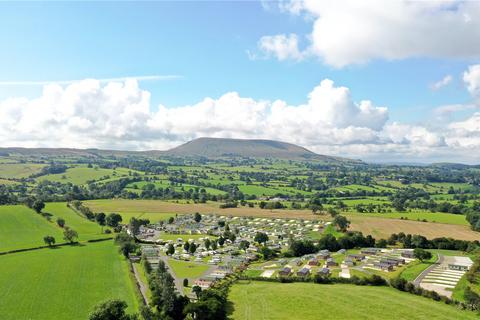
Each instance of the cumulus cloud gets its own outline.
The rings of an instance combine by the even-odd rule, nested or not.
[[[310,46],[306,51],[319,57],[327,64],[337,67],[342,67],[352,64],[363,64],[375,59],[393,60],[414,57],[456,58],[480,58],[480,48],[473,39],[478,39],[480,35],[480,3],[473,1],[387,1],[377,0],[357,1],[353,0],[332,2],[312,0],[292,0],[280,3],[281,10],[286,10],[293,14],[304,14],[312,24],[312,32],[307,36],[310,40]]]
[[[465,71],[463,75],[463,79],[467,87],[467,89],[471,95],[475,98],[480,98],[480,64],[475,64],[477,65],[472,65],[467,68],[469,69]]]
[[[151,149],[166,149],[200,136],[235,138],[259,138],[280,140],[299,144],[321,153],[367,159],[399,161],[408,158],[432,159],[436,157],[461,157],[465,159],[473,155],[472,149],[480,147],[480,112],[467,119],[447,124],[440,131],[423,126],[389,122],[388,108],[377,106],[369,100],[354,102],[348,88],[338,85],[326,78],[308,94],[304,104],[292,105],[282,100],[258,100],[242,96],[236,92],[229,92],[217,98],[207,97],[195,104],[172,108],[162,105],[153,111],[150,102],[150,93],[140,88],[136,80],[129,80],[104,84],[97,80],[86,80],[64,86],[54,84],[45,86],[42,95],[36,99],[12,98],[0,101],[0,146],[46,147],[67,147],[142,150]]]
[[[452,82],[453,78],[451,75],[447,75],[440,80],[434,83],[430,86],[432,90],[436,91],[448,85]]]
[[[264,54],[264,57],[275,57],[281,61],[289,59],[295,60],[297,61],[302,60],[305,54],[299,49],[299,42],[297,34],[291,34],[287,35],[283,34],[273,36],[264,36],[259,40],[258,45],[260,49]],[[258,56],[254,55],[249,56],[254,59]]]

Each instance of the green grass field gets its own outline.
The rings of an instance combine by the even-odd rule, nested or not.
[[[36,179],[40,181],[48,180],[54,182],[70,183],[78,185],[82,185],[87,183],[87,181],[95,180],[99,180],[101,181],[103,177],[109,176],[109,180],[123,176],[128,176],[129,169],[122,168],[118,168],[115,170],[111,169],[95,168],[89,168],[85,166],[80,166],[67,169],[66,172],[58,174],[51,174],[42,176]]]
[[[251,195],[262,196],[272,196],[278,193],[288,193],[284,191],[261,186],[259,185],[240,185],[238,188],[242,193]]]
[[[56,223],[47,221],[46,219],[32,210],[24,206],[18,205],[13,206],[0,206],[0,252],[6,251],[40,246],[44,245],[43,237],[47,235],[51,235],[55,237],[58,242],[63,242],[63,232],[61,228],[57,227]]]
[[[66,221],[66,225],[78,232],[80,241],[100,238],[109,236],[101,233],[102,229],[97,223],[92,222],[85,218],[80,216],[75,212],[66,206],[66,202],[60,202],[58,203],[47,203],[44,212],[52,213],[52,221],[56,222],[56,218],[62,218]]]
[[[15,178],[17,179],[29,177],[31,175],[40,172],[42,168],[46,166],[45,164],[34,164],[30,163],[26,164],[17,163],[13,164],[0,164],[0,178]]]
[[[298,319],[306,320],[329,319],[367,319],[371,320],[396,319],[433,319],[440,320],[463,319],[478,319],[474,312],[462,311],[454,307],[386,287],[371,287],[348,285],[321,285],[309,283],[297,283],[285,284],[270,282],[240,282],[232,286],[229,297],[234,309],[232,319],[239,320],[261,319],[265,320]]]
[[[408,220],[421,220],[425,219],[429,222],[433,222],[450,224],[463,225],[469,225],[464,215],[444,213],[437,212],[433,213],[428,211],[421,211],[404,212],[377,213],[366,213],[350,212],[346,215],[363,216],[374,217],[396,219],[400,219],[401,217],[408,218]]]
[[[208,265],[190,262],[170,259],[168,261],[169,266],[171,267],[177,278],[183,279],[184,278],[188,278],[190,279],[199,277],[210,268]]]
[[[115,298],[125,300],[129,306],[129,312],[137,312],[138,304],[134,291],[134,285],[129,275],[127,262],[120,255],[112,242],[108,241],[79,246],[68,246],[52,249],[46,249],[0,256],[1,271],[0,276],[0,315],[2,320],[9,320],[30,319],[41,320],[58,319],[85,320],[95,305],[105,300]]]

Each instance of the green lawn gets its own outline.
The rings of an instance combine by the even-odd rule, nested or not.
[[[176,277],[181,279],[186,278],[190,279],[199,277],[205,272],[209,269],[209,266],[205,264],[196,263],[170,259],[169,258],[168,263],[172,269],[176,276]]]
[[[66,221],[66,225],[78,232],[80,241],[85,240],[96,239],[109,236],[106,234],[101,234],[102,229],[98,224],[87,219],[79,215],[75,212],[66,206],[66,202],[60,202],[58,203],[47,203],[44,212],[52,213],[52,221],[56,221],[57,218],[62,218]]]
[[[56,319],[85,320],[95,305],[105,300],[115,298],[125,300],[129,306],[129,312],[137,312],[138,304],[134,291],[134,285],[129,275],[127,262],[121,257],[113,243],[108,241],[79,246],[69,246],[52,249],[46,249],[0,256],[1,271],[0,276],[0,314],[2,320],[13,320],[26,319],[45,320]]]
[[[61,228],[57,227],[56,223],[47,221],[45,218],[25,206],[19,205],[10,205],[6,206],[0,206],[0,252],[6,251],[40,246],[44,245],[43,237],[47,235],[51,235],[55,237],[58,242],[63,242],[63,232]]]
[[[411,263],[408,267],[401,272],[400,276],[406,280],[409,281],[414,281],[418,276],[418,275],[431,265],[431,263],[427,263],[425,262],[423,263],[419,261],[416,261]]]
[[[435,319],[440,320],[463,319],[478,319],[474,312],[462,311],[451,306],[425,298],[398,291],[388,287],[370,287],[338,284],[334,285],[323,285],[308,283],[296,283],[286,284],[271,282],[240,282],[232,286],[229,297],[234,309],[232,319],[239,320],[261,319],[265,320],[298,319],[306,320],[329,319],[367,319],[371,320],[396,319]]]

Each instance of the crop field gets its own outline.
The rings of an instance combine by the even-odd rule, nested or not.
[[[10,206],[0,206],[0,252],[6,251],[40,246],[44,245],[43,237],[47,235],[51,235],[55,237],[58,242],[62,241],[63,235],[62,229],[58,227],[54,222],[49,222],[43,217],[27,207],[20,205],[14,205]]]
[[[0,256],[0,264],[2,269],[0,276],[0,312],[1,320],[35,319],[39,320],[60,319],[85,320],[95,305],[102,301],[115,298],[125,300],[129,307],[129,312],[137,312],[138,304],[134,291],[134,284],[130,278],[127,263],[120,255],[112,243],[112,241],[76,246],[66,246],[53,249],[44,249]]]
[[[184,278],[188,278],[190,279],[199,277],[209,269],[209,265],[191,262],[181,261],[179,260],[169,259],[168,262],[169,265],[175,274],[177,278],[183,279]]]
[[[420,234],[430,239],[438,237],[450,237],[463,240],[478,240],[479,236],[478,232],[473,231],[468,226],[437,223],[424,222],[408,220],[392,219],[369,217],[354,215],[348,217],[351,222],[351,229],[363,232],[365,234],[369,234],[377,238],[382,238],[386,239],[393,233],[403,232],[407,234]]]
[[[122,168],[118,168],[115,170],[111,169],[95,168],[89,168],[85,166],[80,166],[67,169],[66,172],[58,174],[51,174],[42,176],[36,179],[39,181],[43,181],[46,180],[54,182],[60,182],[65,183],[69,182],[73,184],[80,185],[86,184],[88,181],[97,180],[101,180],[105,177],[108,176],[112,178],[124,176],[128,176],[128,169]]]
[[[233,303],[233,310],[232,320],[245,320],[262,319],[266,320],[297,319],[307,320],[326,319],[332,319],[332,315],[337,319],[432,319],[439,320],[462,319],[478,319],[474,312],[462,311],[452,306],[385,287],[369,287],[337,284],[333,285],[321,285],[309,283],[294,283],[286,284],[271,282],[240,282],[232,286],[228,299]]]
[[[18,163],[12,164],[8,164],[2,163],[0,166],[0,178],[15,178],[17,179],[26,178],[33,174],[40,172],[45,165],[43,164],[32,164],[34,163],[24,164]]]
[[[63,218],[68,226],[78,232],[80,241],[94,239],[102,238],[103,237],[108,237],[100,231],[102,231],[101,226],[94,222],[92,222],[74,212],[72,209],[68,208],[65,202],[58,203],[47,203],[44,212],[52,213],[52,221],[56,221],[57,218]]]

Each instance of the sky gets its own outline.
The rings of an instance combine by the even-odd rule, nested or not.
[[[480,2],[458,1],[329,1],[249,1],[51,2],[0,2],[0,146],[97,148],[131,150],[167,149],[197,137],[255,138],[279,140],[299,144],[319,153],[380,162],[451,162],[480,164]]]

